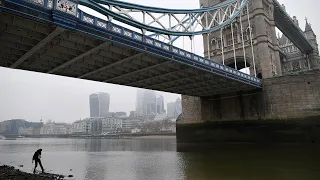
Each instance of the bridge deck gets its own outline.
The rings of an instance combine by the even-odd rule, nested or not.
[[[143,36],[110,23],[106,24],[106,29],[98,28],[89,23],[61,13],[27,3],[17,3],[7,0],[0,7],[0,66],[58,75],[116,84],[195,96],[211,96],[223,93],[228,93],[240,91],[248,91],[261,88],[260,80],[244,74],[233,69],[205,59],[171,46],[166,49],[166,45]],[[142,36],[141,42],[131,38]],[[131,37],[126,37],[126,33],[131,32]],[[83,18],[84,13],[79,11]]]
[[[312,46],[306,37],[303,31],[296,25],[294,23],[290,16],[289,16],[277,0],[273,0],[274,4],[274,11],[275,23],[276,25],[279,29],[295,46],[299,48],[300,51],[305,53],[308,54],[313,51],[313,47]]]

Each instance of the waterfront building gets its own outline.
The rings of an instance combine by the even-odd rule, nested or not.
[[[91,134],[92,128],[92,123],[90,118],[87,118],[87,119],[75,121],[72,125],[72,134]]]
[[[33,135],[33,128],[32,127],[26,128],[20,127],[19,129],[19,133],[17,134],[22,135]]]
[[[55,123],[49,122],[45,124],[44,125],[40,130],[40,135],[62,135],[69,134],[70,132],[70,125],[69,125],[66,123]]]
[[[130,132],[132,129],[139,128],[145,124],[145,123],[142,119],[131,117],[127,118],[122,118],[122,130],[125,132]]]
[[[93,118],[88,118],[74,122],[72,125],[72,134],[79,134],[98,135],[111,133],[115,133],[121,131],[122,127],[122,120],[118,118],[114,117],[97,117]]]
[[[161,121],[166,119],[167,118],[167,114],[163,113],[165,114],[157,114],[154,118],[153,120],[156,121]]]
[[[43,123],[41,122],[29,122],[23,119],[10,119],[12,120],[8,120],[1,122],[1,127],[0,132],[4,134],[18,135],[20,132],[20,128],[22,128],[21,131],[23,132],[24,131],[23,127],[24,128],[27,129],[30,127],[33,129],[33,133],[37,133],[36,129],[37,130],[39,130],[43,125]]]
[[[102,134],[116,133],[121,131],[122,129],[122,119],[114,117],[109,117],[102,119]]]

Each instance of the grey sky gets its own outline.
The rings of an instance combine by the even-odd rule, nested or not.
[[[89,94],[96,92],[107,92],[111,95],[110,111],[129,111],[135,109],[135,105],[136,89],[134,88],[102,83],[49,75],[24,71],[0,68],[0,121],[15,118],[23,118],[30,121],[38,121],[41,117],[45,120],[51,119],[57,122],[72,122],[81,118],[89,117],[89,109],[88,98]],[[317,5],[319,4],[318,0],[306,0],[302,1],[294,0],[279,0],[279,2],[285,4],[290,15],[295,15],[299,19],[300,25],[304,31],[305,22],[303,18],[307,17],[313,28],[316,34],[320,35],[320,24],[317,20],[320,14]],[[172,8],[195,8],[199,7],[199,2],[195,0],[136,0],[131,2],[145,5]],[[197,54],[203,55],[202,41],[202,37],[198,36],[195,40]],[[179,95],[160,92],[165,98],[165,107],[167,102],[175,101]],[[186,50],[191,50],[186,37],[184,46]],[[182,39],[173,45],[183,48]]]

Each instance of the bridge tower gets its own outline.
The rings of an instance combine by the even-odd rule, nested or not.
[[[306,20],[305,33],[307,37],[307,38],[313,47],[314,49],[312,53],[308,55],[310,60],[310,68],[313,69],[320,69],[320,63],[319,52],[317,40],[317,37],[312,28],[310,22],[309,24],[306,18]]]
[[[254,69],[256,69],[256,75],[260,78],[269,78],[282,75],[280,59],[279,53],[280,51],[277,40],[273,11],[273,0],[255,0],[253,1],[249,1],[248,6],[242,11],[242,16],[237,17],[235,21],[230,25],[224,28],[220,31],[217,31],[208,35],[208,34],[203,35],[204,47],[205,50],[204,55],[209,58],[215,61],[218,61],[232,67],[239,69],[250,67],[250,74],[255,75]],[[205,7],[214,5],[222,2],[226,0],[200,0],[200,5]],[[249,28],[248,13],[249,13],[250,26]],[[251,46],[251,42],[250,33],[252,38],[252,48]],[[233,50],[233,42],[234,42],[235,52]],[[235,41],[231,39],[233,35]],[[232,35],[231,28],[234,33]],[[221,44],[225,45],[222,48]],[[255,68],[253,67],[255,62]]]
[[[247,7],[243,11],[242,16],[237,17],[235,21],[221,30],[208,34],[203,34],[204,50],[204,55],[210,59],[238,69],[250,67],[250,74],[263,79],[263,90],[248,92],[239,92],[231,94],[222,93],[212,97],[195,97],[182,95],[182,113],[177,122],[177,138],[178,150],[184,151],[184,145],[191,144],[226,142],[248,142],[252,143],[259,142],[263,143],[286,142],[320,143],[320,128],[315,127],[320,125],[320,76],[319,72],[307,70],[311,73],[304,73],[287,76],[281,65],[291,65],[291,56],[283,52],[283,47],[279,45],[279,41],[276,35],[276,26],[294,33],[285,32],[292,37],[299,36],[296,41],[299,46],[308,56],[301,52],[298,57],[294,57],[292,61],[299,60],[299,65],[303,64],[308,57],[310,61],[310,67],[314,67],[319,58],[316,37],[310,25],[307,25],[304,33],[315,50],[310,53],[310,48],[303,47],[308,43],[301,32],[296,27],[291,31],[289,27],[293,24],[286,13],[279,14],[279,4],[274,0],[250,0]],[[205,7],[214,5],[223,2],[223,0],[200,0],[201,6]]]

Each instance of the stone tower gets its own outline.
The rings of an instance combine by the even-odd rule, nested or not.
[[[308,55],[310,63],[311,70],[312,69],[319,69],[320,67],[320,62],[318,46],[317,39],[315,38],[317,38],[312,28],[310,23],[306,20],[305,33],[307,38],[311,44],[314,48],[314,51],[310,54]]]
[[[238,16],[233,24],[233,27],[236,59],[237,63],[235,65],[234,61],[233,42],[231,34],[231,24],[223,28],[222,44],[221,41],[221,36],[220,31],[214,32],[208,36],[203,34],[204,47],[205,51],[204,54],[207,58],[210,52],[210,59],[217,61],[222,63],[222,50],[221,43],[224,47],[224,56],[225,64],[231,67],[237,66],[237,69],[245,68],[244,64],[245,58],[247,63],[247,67],[250,67],[250,71],[251,75],[254,75],[253,66],[253,60],[250,37],[250,29],[252,30],[253,48],[254,59],[258,78],[269,78],[282,75],[280,59],[279,53],[280,51],[276,34],[273,12],[274,9],[272,0],[250,0],[248,5],[249,9],[249,16],[251,27],[249,27],[247,9],[243,9],[243,14],[241,18],[242,24],[245,53],[244,55],[241,30],[240,19]],[[226,0],[200,0],[200,6],[206,7],[221,3]],[[208,43],[209,45],[209,53],[208,50]]]
[[[311,53],[307,54],[307,55],[299,50],[288,38],[284,35],[278,37],[278,41],[280,48],[282,52],[280,55],[280,59],[282,64],[282,71],[284,75],[289,74],[295,74],[314,70],[319,69],[319,59],[320,61],[319,54],[318,45],[317,43],[316,36],[310,24],[306,21],[306,24],[304,33],[306,37],[309,41],[314,49]],[[297,26],[299,26],[299,23],[295,15],[292,19]]]

